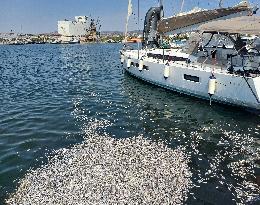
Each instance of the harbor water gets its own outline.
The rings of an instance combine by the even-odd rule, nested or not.
[[[70,148],[83,142],[86,134],[84,130],[94,121],[109,122],[107,126],[99,127],[98,131],[100,135],[105,134],[115,139],[126,139],[141,136],[145,139],[162,142],[172,150],[180,148],[189,161],[187,165],[191,174],[190,179],[193,185],[187,191],[187,197],[186,204],[255,204],[260,203],[259,187],[260,183],[260,117],[237,108],[214,104],[210,107],[209,102],[179,94],[145,83],[130,76],[124,72],[120,62],[119,51],[123,44],[90,44],[78,45],[46,45],[0,46],[0,181],[0,204],[4,203],[11,193],[15,192],[20,180],[27,174],[43,165],[48,165],[48,156],[55,156],[55,151],[64,148]]]

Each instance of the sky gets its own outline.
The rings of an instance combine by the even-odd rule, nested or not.
[[[84,15],[92,17],[96,19],[99,18],[101,22],[101,31],[124,31],[127,11],[128,0],[0,0],[1,3],[0,8],[0,32],[9,32],[12,30],[19,33],[44,33],[57,31],[57,20],[74,19],[74,16]],[[185,0],[184,7],[184,11],[188,11],[194,7],[209,8],[214,8],[218,7],[218,0]],[[164,0],[165,16],[172,16],[180,11],[182,0]],[[146,12],[149,8],[158,4],[158,0],[140,0],[140,14],[141,18],[139,26],[141,30],[143,26],[143,20]],[[134,30],[138,29],[137,14],[137,4],[138,0],[132,0],[133,4],[133,14],[130,20],[129,30]],[[224,0],[224,6],[232,6],[240,2],[240,0]],[[250,3],[257,4],[260,0],[250,0]]]

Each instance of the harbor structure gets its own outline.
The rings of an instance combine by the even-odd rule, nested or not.
[[[75,20],[73,21],[66,20],[66,19],[62,21],[58,21],[58,32],[61,36],[60,40],[62,44],[63,43],[79,43],[94,42],[98,41],[99,37],[99,32],[96,30],[100,29],[99,20],[95,20],[87,16],[75,16]]]
[[[58,21],[58,33],[63,36],[68,37],[78,37],[86,35],[89,31],[91,24],[91,19],[87,16],[75,16],[75,20],[73,21],[66,20],[66,19],[62,21]]]

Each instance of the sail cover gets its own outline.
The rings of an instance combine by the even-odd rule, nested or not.
[[[247,34],[256,35],[260,35],[260,17],[258,16],[241,16],[243,17],[239,17],[226,20],[221,20],[209,22],[202,25],[198,28],[199,31],[206,32],[210,32],[229,33]]]
[[[158,24],[158,29],[157,29],[159,33],[165,33],[172,32],[175,30],[182,29],[186,27],[190,27],[195,25],[195,26],[199,24],[218,19],[223,17],[227,17],[231,15],[236,14],[243,12],[244,12],[243,15],[250,15],[252,12],[252,8],[251,8],[247,5],[238,5],[238,6],[227,8],[222,8],[211,10],[204,10],[192,13],[188,13],[183,15],[174,16],[169,18],[165,18],[161,20]]]

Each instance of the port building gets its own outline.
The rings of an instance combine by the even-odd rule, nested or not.
[[[75,16],[75,20],[73,21],[68,20],[58,21],[58,33],[63,36],[66,37],[78,37],[86,35],[89,33],[91,26],[91,18],[90,18],[87,16]]]

